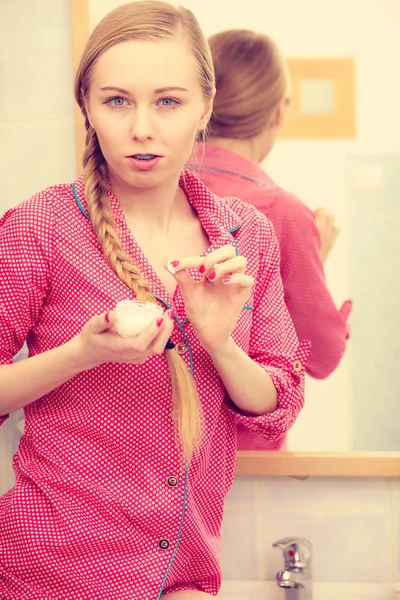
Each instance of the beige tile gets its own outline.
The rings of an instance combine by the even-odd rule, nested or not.
[[[400,582],[400,510],[395,512],[394,521],[395,526],[394,529],[394,541],[395,539],[393,562],[395,566],[395,571],[394,576],[395,574],[396,581]]]
[[[258,490],[261,484],[260,479],[261,478],[248,476],[240,476],[235,478],[235,479],[226,499],[226,505],[229,506],[239,504],[255,504],[258,499]]]
[[[393,482],[394,488],[394,503],[396,507],[400,509],[400,478],[394,478]]]
[[[337,514],[322,509],[313,513],[297,511],[297,513],[281,514],[272,511],[264,514],[263,525],[264,530],[266,579],[270,580],[274,579],[276,572],[282,569],[283,565],[282,553],[272,548],[272,543],[281,537],[296,536],[308,538],[313,545],[313,580],[318,581],[380,583],[389,582],[391,578],[390,535],[389,518],[384,514],[371,512],[368,514],[358,513],[356,509],[347,513]]]
[[[258,566],[257,535],[257,516],[255,511],[250,508],[246,510],[240,509],[232,509],[225,512],[222,530],[222,540],[221,561],[223,578],[227,580],[259,580],[258,576],[259,570]]]
[[[383,509],[389,507],[390,493],[390,480],[383,478],[356,478],[319,477],[303,480],[287,477],[267,477],[262,480],[262,501],[268,504],[272,503],[281,505],[292,504],[349,504],[362,506],[371,505],[381,505]]]

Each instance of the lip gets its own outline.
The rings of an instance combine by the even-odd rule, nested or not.
[[[129,162],[130,166],[135,170],[142,171],[149,171],[155,169],[163,158],[164,157],[159,155],[155,155],[154,154],[155,158],[148,160],[144,160],[136,159],[132,156],[127,156],[126,158]],[[137,153],[140,154],[142,153]]]

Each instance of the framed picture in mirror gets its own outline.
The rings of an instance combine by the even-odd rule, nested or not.
[[[354,138],[356,131],[355,96],[355,62],[353,58],[297,58],[287,60],[291,79],[291,90],[290,107],[280,136],[290,138]]]

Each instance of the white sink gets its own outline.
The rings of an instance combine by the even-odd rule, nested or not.
[[[364,584],[342,583],[329,583],[315,582],[313,585],[313,600],[393,600],[393,587],[389,584]],[[275,582],[251,581],[225,581],[218,596],[218,600],[284,600],[285,596],[284,590],[278,588]]]

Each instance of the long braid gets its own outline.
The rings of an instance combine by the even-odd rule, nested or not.
[[[148,284],[137,267],[133,265],[129,256],[123,251],[115,225],[108,197],[107,180],[107,168],[100,148],[95,130],[90,126],[86,116],[87,133],[86,138],[86,147],[83,158],[85,189],[85,196],[89,213],[93,227],[104,254],[110,265],[119,278],[134,292],[138,301],[155,303],[155,299],[151,292]],[[189,462],[193,453],[200,445],[202,433],[202,411],[200,402],[193,379],[186,365],[175,349],[166,351],[172,387],[173,409],[171,415],[177,426],[178,443],[182,446],[185,459]]]
[[[88,210],[92,223],[105,257],[117,275],[135,294],[139,301],[150,302],[155,302],[148,285],[137,267],[133,265],[129,256],[123,250],[116,229],[108,197],[107,182],[107,168],[99,146],[95,130],[89,126],[86,138],[86,147],[83,158],[85,189],[85,197],[87,202]]]

